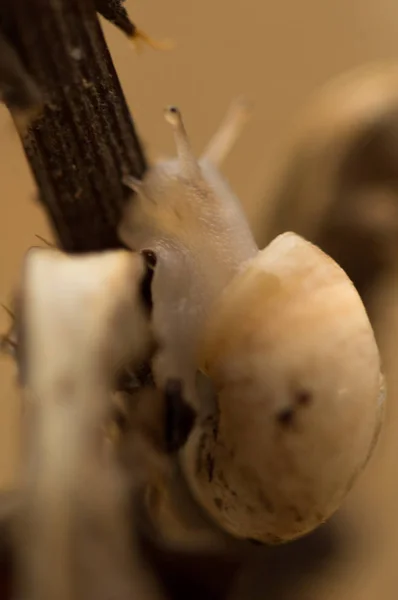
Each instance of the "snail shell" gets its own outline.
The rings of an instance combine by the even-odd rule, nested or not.
[[[198,427],[188,443],[184,457],[185,474],[198,501],[221,527],[236,536],[271,542],[283,541],[303,535],[330,517],[341,504],[369,457],[380,429],[384,397],[378,350],[370,323],[358,293],[342,269],[319,249],[295,234],[287,233],[278,237],[246,265],[245,269],[231,281],[214,307],[201,342],[199,364],[215,384],[217,395],[215,412]]]

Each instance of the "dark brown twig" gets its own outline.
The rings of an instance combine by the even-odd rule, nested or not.
[[[23,146],[39,189],[40,200],[49,218],[60,246],[70,252],[87,252],[121,247],[116,230],[124,202],[131,192],[122,184],[122,177],[127,173],[139,178],[144,174],[146,163],[125,99],[99,24],[94,0],[2,0],[0,7],[0,27],[3,37],[20,67],[15,76],[27,83],[32,80],[44,99],[44,110],[40,117],[35,116],[28,131],[19,129]],[[98,9],[117,24],[111,13],[106,13],[106,2],[102,1]],[[15,103],[9,101],[8,105],[15,119]],[[9,61],[0,72],[13,70]],[[122,5],[116,1],[114,9]]]

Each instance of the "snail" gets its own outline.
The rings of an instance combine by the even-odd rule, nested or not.
[[[278,234],[291,229],[318,245],[335,259],[351,277],[369,309],[368,292],[378,280],[380,275],[396,261],[398,232],[398,67],[396,63],[375,63],[351,70],[330,81],[317,92],[294,124],[281,166],[267,200],[271,207],[271,217],[261,236],[263,241],[270,241]]]
[[[238,539],[249,539],[271,544],[287,541],[308,533],[335,513],[369,458],[380,430],[384,403],[384,386],[377,345],[363,303],[348,276],[329,256],[297,234],[287,232],[275,238],[265,249],[259,251],[238,199],[217,170],[236,139],[248,115],[248,108],[241,99],[234,105],[199,161],[194,157],[178,108],[167,108],[165,115],[174,132],[178,158],[153,165],[141,181],[128,178],[124,181],[136,192],[120,224],[119,234],[124,243],[133,250],[151,252],[157,259],[151,286],[153,305],[152,323],[160,347],[151,364],[156,384],[161,389],[170,377],[182,381],[186,397],[199,415],[184,447],[179,451],[179,464],[192,495],[216,527]]]

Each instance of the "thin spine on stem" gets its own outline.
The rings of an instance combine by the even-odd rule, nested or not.
[[[121,30],[131,42],[136,51],[141,51],[141,42],[156,50],[170,50],[174,45],[171,40],[167,40],[161,41],[155,40],[139,28],[132,22],[124,5],[124,0],[95,0],[96,11],[103,17]]]
[[[138,53],[140,53],[144,44],[155,50],[162,51],[166,51],[170,50],[174,48],[174,44],[172,40],[156,40],[154,39],[143,31],[141,29],[135,28],[134,33],[129,36],[130,41],[134,49]]]

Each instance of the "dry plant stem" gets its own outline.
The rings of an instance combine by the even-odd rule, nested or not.
[[[140,179],[146,167],[145,159],[116,73],[99,23],[93,0],[2,0],[0,7],[0,25],[2,32],[17,52],[24,66],[45,98],[43,116],[33,119],[31,128],[27,131],[19,129],[23,146],[38,187],[42,204],[50,220],[60,246],[68,252],[85,252],[121,247],[116,230],[122,208],[130,192],[122,185],[122,177],[128,173]]]
[[[117,600],[159,598],[156,588],[132,550],[128,514],[126,482],[111,449],[105,442],[103,427],[111,405],[111,391],[116,369],[126,360],[135,362],[147,354],[151,341],[146,310],[141,302],[140,285],[145,271],[141,257],[124,250],[72,258],[57,251],[37,249],[28,253],[22,282],[23,298],[22,310],[27,370],[25,434],[26,458],[21,484],[25,495],[16,543],[20,569],[17,583],[22,585],[22,596],[34,600],[104,600],[111,597]]]

